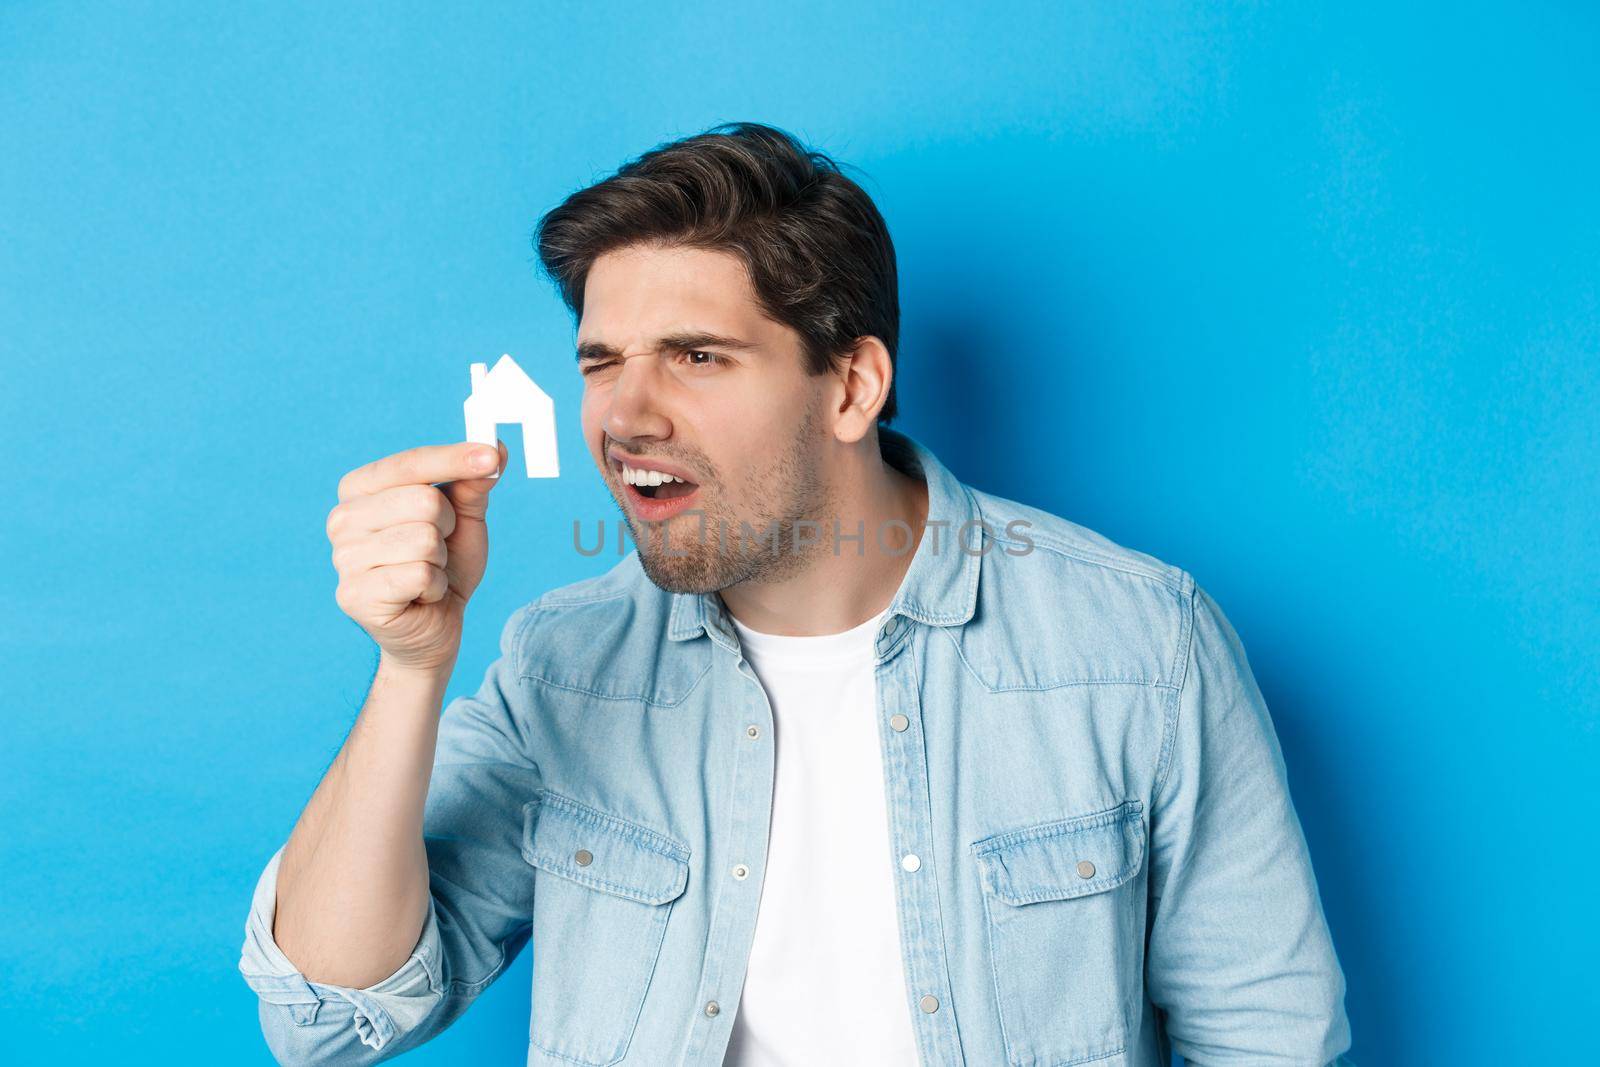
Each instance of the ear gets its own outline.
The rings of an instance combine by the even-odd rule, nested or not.
[[[849,355],[838,357],[839,386],[835,391],[837,398],[833,430],[835,437],[843,443],[852,444],[862,439],[876,424],[878,413],[886,402],[893,379],[893,361],[885,345],[875,336],[868,335],[857,339]]]

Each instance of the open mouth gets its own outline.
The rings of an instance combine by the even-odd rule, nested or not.
[[[632,486],[639,494],[647,499],[656,500],[669,500],[690,495],[697,489],[697,484],[680,481],[673,481],[655,485],[640,485]]]
[[[613,464],[633,514],[646,522],[666,521],[694,505],[700,486],[681,475],[653,468],[633,468],[619,460]]]

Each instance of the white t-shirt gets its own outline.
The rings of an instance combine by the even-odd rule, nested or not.
[[[918,1065],[899,935],[876,697],[874,640],[888,609],[874,618],[838,634],[796,637],[759,633],[732,619],[746,656],[767,693],[775,716],[775,776],[769,846],[749,964],[723,1067],[799,1067],[825,1063],[856,1063],[887,1067]]]

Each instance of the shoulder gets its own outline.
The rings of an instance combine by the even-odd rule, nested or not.
[[[605,572],[549,590],[513,616],[515,632],[511,637],[521,676],[557,689],[572,691],[593,697],[675,704],[694,685],[705,664],[662,655],[674,597],[649,580],[634,549]],[[704,652],[691,653],[692,660],[703,658]]]
[[[1090,528],[1042,509],[969,487],[980,515],[992,530],[996,541],[1029,551],[1039,550],[1066,573],[1095,573],[1113,581],[1124,582],[1135,588],[1161,587],[1175,595],[1185,595],[1193,580],[1179,567],[1147,553],[1122,544]]]
[[[1061,516],[968,486],[983,524],[984,545],[976,614],[960,637],[970,663],[981,660],[988,665],[986,683],[1042,687],[1083,682],[1122,682],[1171,687],[1179,680],[1186,653],[1195,582],[1185,569]]]

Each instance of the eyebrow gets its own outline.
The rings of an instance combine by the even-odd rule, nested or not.
[[[661,336],[654,341],[654,348],[658,351],[675,351],[712,348],[732,350],[752,350],[759,347],[756,343],[738,338],[701,331],[686,331]],[[580,362],[587,360],[615,357],[621,353],[613,347],[598,341],[588,341],[579,344],[576,349],[576,359]]]

